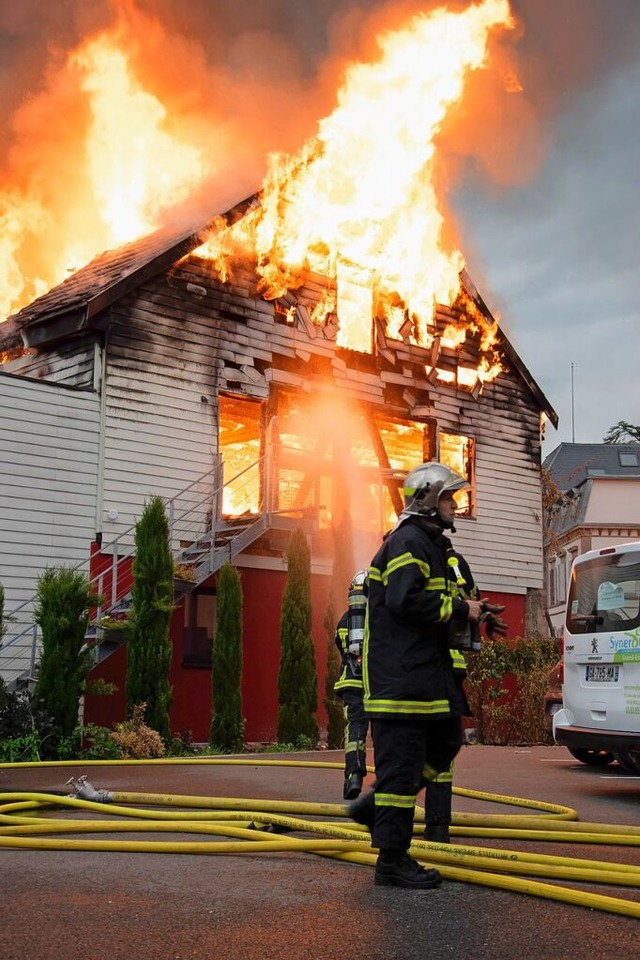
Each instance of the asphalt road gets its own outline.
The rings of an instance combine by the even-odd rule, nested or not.
[[[213,856],[174,854],[0,849],[0,960],[254,960],[512,960],[519,957],[540,960],[616,960],[637,955],[640,932],[639,920],[536,897],[448,880],[439,889],[423,892],[374,887],[372,868],[295,852]],[[640,825],[640,778],[627,777],[615,764],[603,771],[580,765],[561,747],[514,748],[472,745],[464,748],[456,765],[456,786],[567,805],[577,810],[582,821]],[[87,773],[95,787],[120,791],[341,802],[342,771],[299,767],[223,766],[120,766],[112,767],[0,769],[0,791],[28,790],[63,791],[67,777]],[[640,865],[640,848],[502,840],[466,841],[462,842]],[[454,797],[454,811],[518,813],[513,807]],[[640,889],[564,883],[573,887],[640,902]],[[339,753],[280,755],[280,759],[342,760]]]

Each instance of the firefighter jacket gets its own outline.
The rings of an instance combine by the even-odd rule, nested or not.
[[[362,692],[363,685],[362,676],[362,663],[361,658],[349,653],[348,624],[348,611],[345,611],[337,625],[335,636],[335,642],[341,656],[342,668],[339,677],[334,686],[334,690],[338,692],[346,688],[350,688]]]
[[[477,592],[469,567],[436,525],[424,518],[410,515],[385,539],[372,561],[368,574],[369,590],[363,656],[364,703],[368,716],[378,718],[413,716],[461,716],[469,713],[462,683],[461,663],[455,671],[450,649],[453,625],[467,621],[468,608],[464,598],[475,596]]]

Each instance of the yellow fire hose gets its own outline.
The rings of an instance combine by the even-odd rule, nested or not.
[[[30,791],[0,793],[0,848],[121,852],[213,854],[309,853],[369,866],[376,862],[367,830],[349,821],[346,806],[339,804],[219,797],[205,797],[95,790],[87,785],[100,800]],[[454,795],[524,808],[537,812],[514,815],[454,813],[451,833],[454,842],[445,845],[414,838],[410,853],[423,864],[436,865],[445,879],[503,889],[640,919],[640,902],[595,893],[560,885],[557,881],[640,888],[640,867],[610,861],[562,857],[497,848],[460,845],[454,841],[459,836],[618,846],[640,846],[640,828],[624,825],[578,822],[577,812],[565,806],[454,787]],[[144,761],[88,761],[0,764],[0,768],[66,767],[181,764],[318,767],[344,769],[340,762],[211,758],[176,758]],[[80,834],[199,834],[202,840],[87,839]],[[416,835],[421,836],[424,810],[416,808]],[[97,814],[101,819],[71,819],[66,814]],[[264,831],[270,826],[308,837]],[[75,838],[59,838],[58,834],[73,834]]]

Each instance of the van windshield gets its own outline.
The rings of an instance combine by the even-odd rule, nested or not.
[[[573,569],[566,618],[566,629],[572,634],[589,633],[599,633],[630,630],[640,625],[640,554],[636,552],[601,556],[589,561],[575,564]]]

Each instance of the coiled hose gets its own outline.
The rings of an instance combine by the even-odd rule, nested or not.
[[[349,821],[346,805],[242,798],[190,796],[96,790],[84,776],[72,784],[77,796],[28,791],[0,793],[0,848],[194,854],[258,854],[287,851],[304,852],[369,866],[376,864],[367,829]],[[428,842],[421,839],[424,810],[416,808],[415,837],[409,853],[423,864],[436,865],[445,879],[508,890],[640,919],[640,902],[562,886],[559,881],[640,888],[640,867],[608,861],[527,853],[508,849]],[[559,805],[454,787],[454,795],[535,810],[535,815],[453,813],[452,836],[631,846],[640,846],[640,828],[624,825],[579,822],[575,810]],[[86,761],[0,764],[1,768],[185,764],[318,767],[344,769],[341,763],[300,760],[233,759],[224,757],[118,761]],[[87,839],[79,834],[110,834],[200,834],[201,840]],[[80,810],[96,815],[99,819],[70,819],[64,814]],[[74,834],[73,838],[60,838],[60,834]]]

